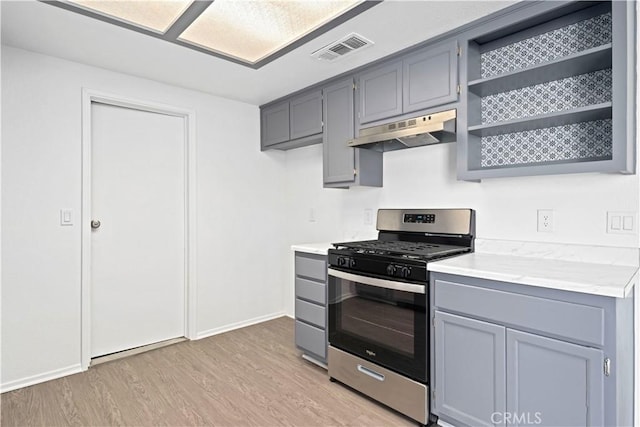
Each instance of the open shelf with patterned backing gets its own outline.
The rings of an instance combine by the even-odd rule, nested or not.
[[[524,19],[501,29],[487,24],[487,32],[466,41],[466,57],[461,70],[467,89],[467,110],[458,123],[463,135],[458,140],[462,147],[463,158],[459,162],[459,178],[470,180],[494,177],[582,172],[634,172],[633,96],[635,80],[633,68],[635,62],[633,9],[623,2],[573,3],[546,13],[545,17],[529,17],[531,24],[528,28]]]

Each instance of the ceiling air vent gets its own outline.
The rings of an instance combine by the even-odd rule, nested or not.
[[[352,33],[319,49],[311,54],[311,56],[317,59],[332,61],[351,53],[357,50],[361,50],[375,43],[356,33]]]

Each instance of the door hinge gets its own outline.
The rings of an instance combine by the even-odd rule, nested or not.
[[[605,357],[603,366],[604,370],[604,375],[606,376],[610,376],[611,370],[611,363],[610,358],[606,358]]]
[[[457,55],[460,56],[462,55],[462,47],[458,46],[457,49]]]
[[[462,93],[461,92],[461,86],[462,85],[458,84],[456,89],[458,94]]]

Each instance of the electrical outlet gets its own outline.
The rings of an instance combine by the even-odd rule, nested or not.
[[[537,212],[537,232],[554,232],[554,214],[553,210],[549,209],[539,209]]]

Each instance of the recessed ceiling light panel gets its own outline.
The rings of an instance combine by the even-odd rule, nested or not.
[[[216,0],[180,35],[179,40],[196,45],[209,50],[231,56],[250,63],[255,63],[297,40],[359,4],[362,0],[321,1],[279,0]]]
[[[67,2],[81,7],[90,11],[95,12],[153,31],[161,33],[166,32],[177,19],[189,6],[194,0],[175,0],[121,1],[113,0],[109,1],[89,0],[68,0]]]

